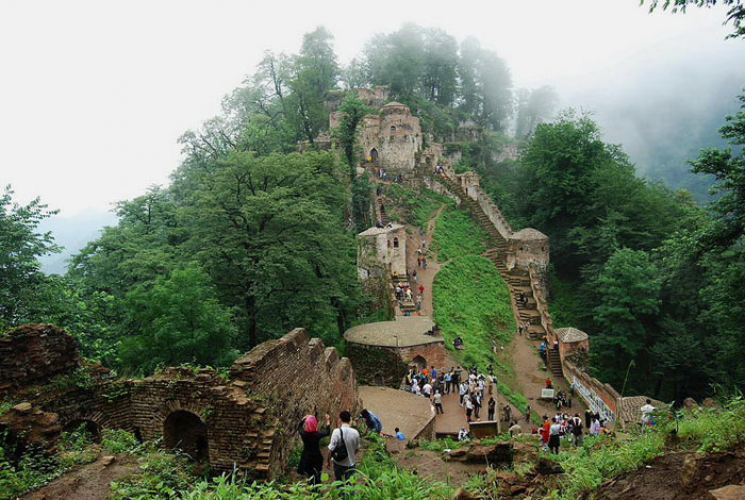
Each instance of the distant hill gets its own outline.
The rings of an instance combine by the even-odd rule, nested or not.
[[[56,243],[64,247],[63,252],[44,256],[40,260],[43,272],[50,274],[65,274],[68,260],[70,256],[76,253],[90,241],[98,237],[102,229],[108,225],[114,225],[118,222],[116,215],[107,211],[87,211],[71,216],[54,216],[42,222],[39,227],[41,232],[52,231]]]

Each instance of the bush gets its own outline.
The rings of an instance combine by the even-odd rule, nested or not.
[[[141,445],[133,434],[125,430],[119,429],[105,429],[102,434],[102,438],[101,447],[106,451],[112,453],[132,453],[138,450]]]

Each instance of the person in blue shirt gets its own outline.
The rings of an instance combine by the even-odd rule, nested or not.
[[[405,436],[400,430],[397,426],[395,429],[395,435],[396,439],[400,441],[404,441],[405,440]]]
[[[378,434],[382,431],[382,424],[379,418],[373,413],[366,409],[363,409],[357,419],[364,419],[367,427],[370,432]]]

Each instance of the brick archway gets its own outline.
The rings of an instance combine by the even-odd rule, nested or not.
[[[417,355],[417,356],[413,358],[412,363],[420,370],[427,367],[427,362],[425,358],[420,355]]]
[[[180,449],[192,459],[196,461],[209,461],[209,455],[207,429],[207,425],[195,414],[191,412],[183,410],[178,410],[169,414],[164,421],[163,428],[164,443],[167,448],[174,449]]]

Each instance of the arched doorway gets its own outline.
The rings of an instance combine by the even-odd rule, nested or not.
[[[379,373],[377,374],[375,374],[373,380],[374,385],[382,386],[384,383],[383,376]]]
[[[204,461],[208,459],[207,425],[197,416],[193,413],[187,411],[179,410],[168,415],[164,423],[164,440],[166,448],[175,449],[180,449],[192,459],[198,461]]]
[[[376,148],[371,149],[371,150],[369,155],[371,159],[372,164],[374,165],[378,165],[379,156],[378,151]]]
[[[427,365],[426,359],[419,355],[417,355],[412,361],[418,370],[420,370],[426,367]]]
[[[69,422],[63,428],[63,432],[67,432],[67,433],[79,431],[83,432],[93,443],[100,443],[101,439],[101,428],[99,424],[89,419],[77,419]]]

